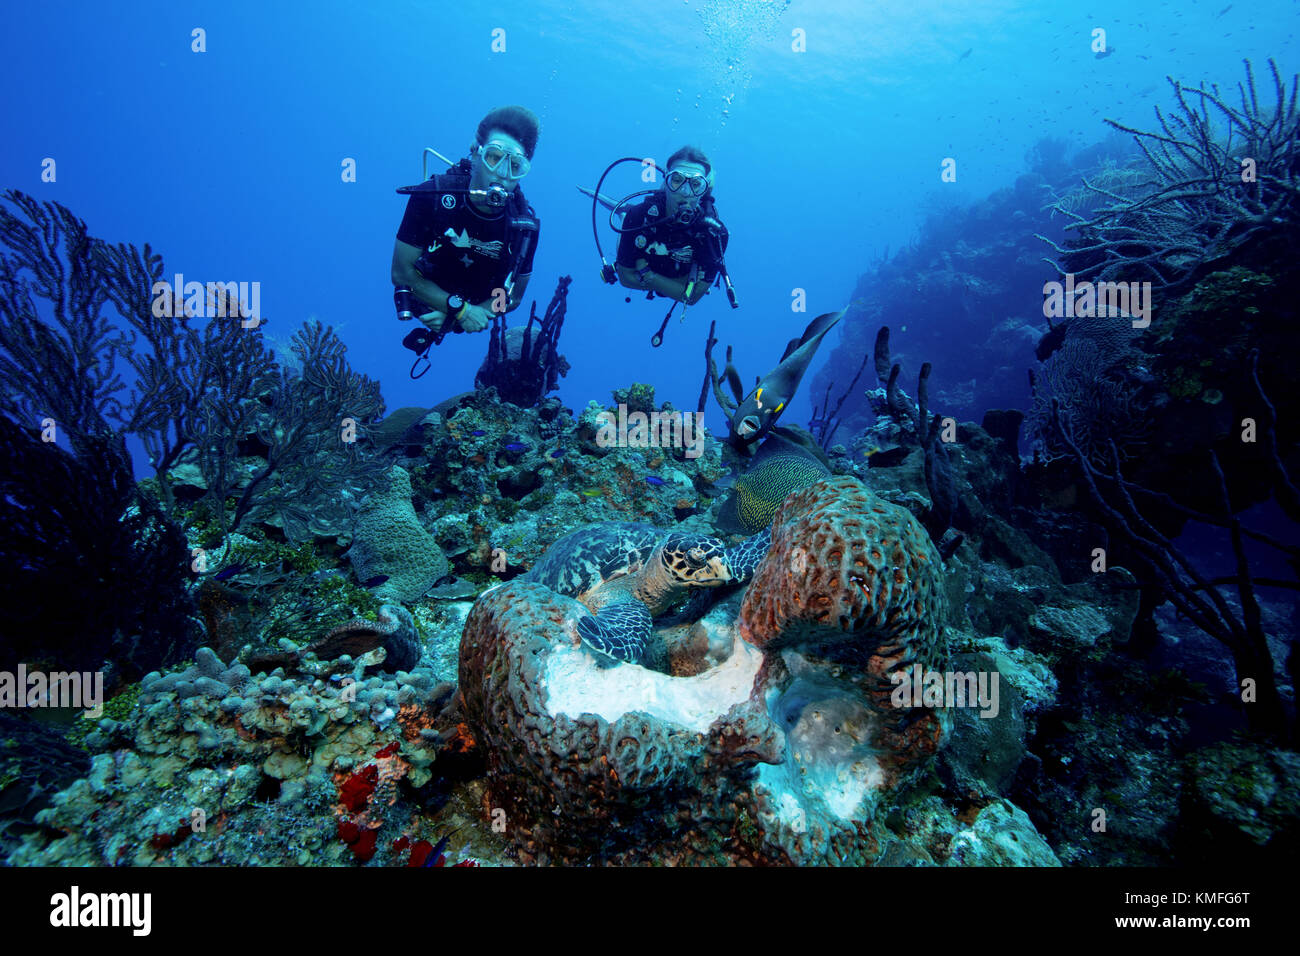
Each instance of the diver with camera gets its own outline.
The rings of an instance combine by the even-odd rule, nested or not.
[[[410,196],[395,242],[391,271],[398,319],[420,322],[403,340],[403,345],[418,354],[410,374],[416,379],[427,371],[428,351],[450,332],[479,332],[489,327],[494,313],[510,312],[522,302],[531,273],[541,223],[519,188],[519,180],[529,172],[539,133],[538,117],[521,106],[507,106],[491,110],[478,125],[470,156],[454,164],[431,149],[425,149],[451,166],[447,173],[426,178],[418,185],[398,188],[397,193]],[[422,360],[427,366],[417,373]]]
[[[688,306],[699,302],[715,283],[722,282],[732,309],[739,305],[723,259],[730,235],[718,216],[713,197],[714,169],[703,151],[686,145],[671,155],[664,171],[655,166],[654,171],[663,175],[663,187],[635,193],[615,203],[599,191],[610,171],[621,163],[641,163],[644,169],[652,163],[630,157],[614,161],[607,167],[595,190],[578,187],[593,199],[593,231],[602,263],[601,275],[604,282],[647,293],[647,299],[659,295],[674,301],[650,344],[659,347],[672,312],[678,303]],[[605,260],[596,223],[597,203],[610,209],[610,226],[620,236],[614,266]]]

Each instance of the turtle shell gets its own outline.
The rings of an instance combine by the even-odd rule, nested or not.
[[[560,594],[579,599],[599,585],[612,579],[636,573],[644,566],[664,532],[652,525],[643,523],[604,522],[585,526],[558,539],[522,578],[541,584]]]

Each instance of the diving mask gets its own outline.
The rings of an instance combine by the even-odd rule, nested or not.
[[[698,174],[686,174],[678,170],[671,170],[666,177],[666,185],[669,190],[675,192],[681,192],[685,189],[690,195],[698,197],[703,195],[708,188],[708,180],[706,176]]]
[[[479,147],[477,151],[487,169],[510,179],[520,179],[530,171],[531,163],[525,155],[496,142],[490,142]]]

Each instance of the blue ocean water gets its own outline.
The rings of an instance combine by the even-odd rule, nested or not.
[[[541,137],[523,188],[543,225],[520,324],[570,275],[558,397],[576,413],[639,381],[683,411],[697,407],[710,323],[749,386],[819,314],[850,309],[822,344],[782,424],[811,425],[816,451],[792,430],[696,456],[592,436],[592,424],[479,395],[449,415],[390,419],[345,467],[309,442],[274,460],[295,419],[336,427],[336,414],[274,416],[322,385],[195,406],[216,417],[238,403],[243,424],[191,428],[184,441],[205,446],[202,501],[189,464],[133,488],[105,436],[59,421],[70,455],[50,455],[12,409],[40,410],[32,381],[0,382],[0,650],[30,673],[93,667],[109,691],[107,722],[15,697],[3,670],[0,712],[0,859],[7,865],[579,863],[1163,866],[1286,860],[1300,844],[1296,734],[1297,400],[1287,356],[1296,354],[1296,112],[1271,125],[1275,75],[1296,90],[1296,3],[727,0],[344,4],[57,3],[5,13],[0,86],[7,94],[0,185],[70,209],[96,237],[161,252],[167,279],[257,284],[261,333],[284,354],[304,321],[319,319],[341,334],[351,367],[380,381],[387,408],[428,407],[473,388],[489,335],[451,335],[431,352],[432,373],[413,381],[389,281],[395,234],[427,149],[464,157],[486,111],[517,102],[540,116]],[[616,157],[665,158],[688,143],[709,155],[739,309],[719,290],[671,318],[661,348],[650,345],[669,303],[600,282],[588,189]],[[1059,273],[1040,234],[1145,256],[1161,316],[1137,341],[1128,322],[1048,321],[1041,284]],[[1248,75],[1261,96],[1232,120],[1267,128],[1257,185],[1208,136],[1153,172],[1125,132],[1181,123],[1176,81],[1238,103]],[[0,301],[0,366],[25,365],[80,398],[67,351],[31,335],[18,296]],[[926,701],[930,676],[1001,678],[1006,707]],[[669,768],[645,789],[619,730],[599,755],[557,715],[601,730],[641,723],[643,765]],[[1074,235],[1063,224],[1099,194],[1073,190],[1086,174],[1120,204]],[[216,772],[229,775],[209,839],[184,816],[207,804]],[[28,250],[6,209],[0,292]],[[1103,280],[1101,255],[1074,248],[1055,258]],[[602,187],[617,198],[647,185],[624,165]],[[905,704],[872,684],[909,676]],[[611,260],[618,242],[599,209],[596,229]],[[730,425],[710,398],[706,421],[719,439]],[[878,327],[890,327],[890,354],[871,362]],[[1204,205],[1167,195],[1190,179]],[[153,475],[136,443],[136,477]]]
[[[911,242],[924,218],[1014,183],[1034,142],[1051,135],[1081,147],[1107,138],[1104,116],[1150,128],[1154,106],[1171,102],[1166,78],[1236,82],[1242,57],[1296,61],[1295,3],[1026,2],[674,0],[651,4],[530,2],[490,3],[134,4],[46,3],[7,11],[0,74],[9,101],[0,156],[0,182],[72,208],[98,237],[151,245],[186,279],[259,281],[267,335],[282,342],[312,315],[339,329],[353,366],[380,380],[388,407],[427,405],[472,386],[487,335],[451,337],[433,353],[435,374],[412,383],[391,304],[390,257],[405,201],[394,188],[419,181],[425,145],[454,158],[465,154],[479,118],[493,106],[519,102],[539,114],[543,126],[533,168],[522,184],[543,223],[529,295],[543,310],[560,275],[574,276],[561,348],[572,366],[558,393],[575,410],[635,381],[653,381],[659,399],[693,409],[703,375],[703,340],[711,320],[747,377],[770,367],[812,316],[844,306],[868,263]],[[685,143],[699,145],[716,165],[718,209],[732,236],[726,261],[742,307],[733,311],[718,291],[670,322],[662,348],[648,346],[667,306],[598,282],[590,204],[574,187],[593,184],[607,162],[623,154],[663,158]],[[625,166],[606,184],[609,193],[642,186]],[[984,373],[936,364],[936,383]],[[936,314],[931,320],[961,342],[960,318]],[[800,393],[790,414],[805,422],[813,396]],[[940,181],[945,158],[957,161],[956,182]],[[791,312],[795,289],[806,292],[806,313]],[[46,158],[56,161],[57,181],[41,180]],[[346,159],[356,161],[356,182],[342,181]],[[1098,28],[1113,55],[1093,52]],[[205,52],[193,52],[194,30],[203,30]],[[711,402],[709,424],[725,427]]]

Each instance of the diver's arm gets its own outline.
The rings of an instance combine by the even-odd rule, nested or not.
[[[697,266],[693,273],[693,277],[695,284],[689,296],[682,299],[685,305],[694,305],[708,293],[712,283],[703,279]],[[689,287],[689,280],[686,285]],[[685,288],[682,293],[685,295]]]
[[[514,311],[521,304],[531,275],[524,275],[515,279],[513,283],[503,311],[507,313]],[[498,288],[492,295],[480,302],[471,304],[492,314],[497,314],[498,292],[502,290]]]
[[[395,286],[408,286],[418,298],[438,311],[444,313],[448,311],[447,301],[448,293],[437,283],[422,276],[415,268],[415,263],[421,254],[421,249],[396,239],[394,249],[391,270],[391,280]]]
[[[693,305],[707,291],[707,287],[701,290],[699,282],[688,301],[684,295],[690,280],[669,278],[652,271],[646,272],[643,280],[636,270],[617,264],[616,270],[623,285],[629,288],[652,291],[657,294]],[[648,264],[646,259],[638,259],[636,269],[644,269]]]
[[[512,286],[507,311],[512,311],[517,308],[522,302],[531,277],[530,273],[516,277]]]

